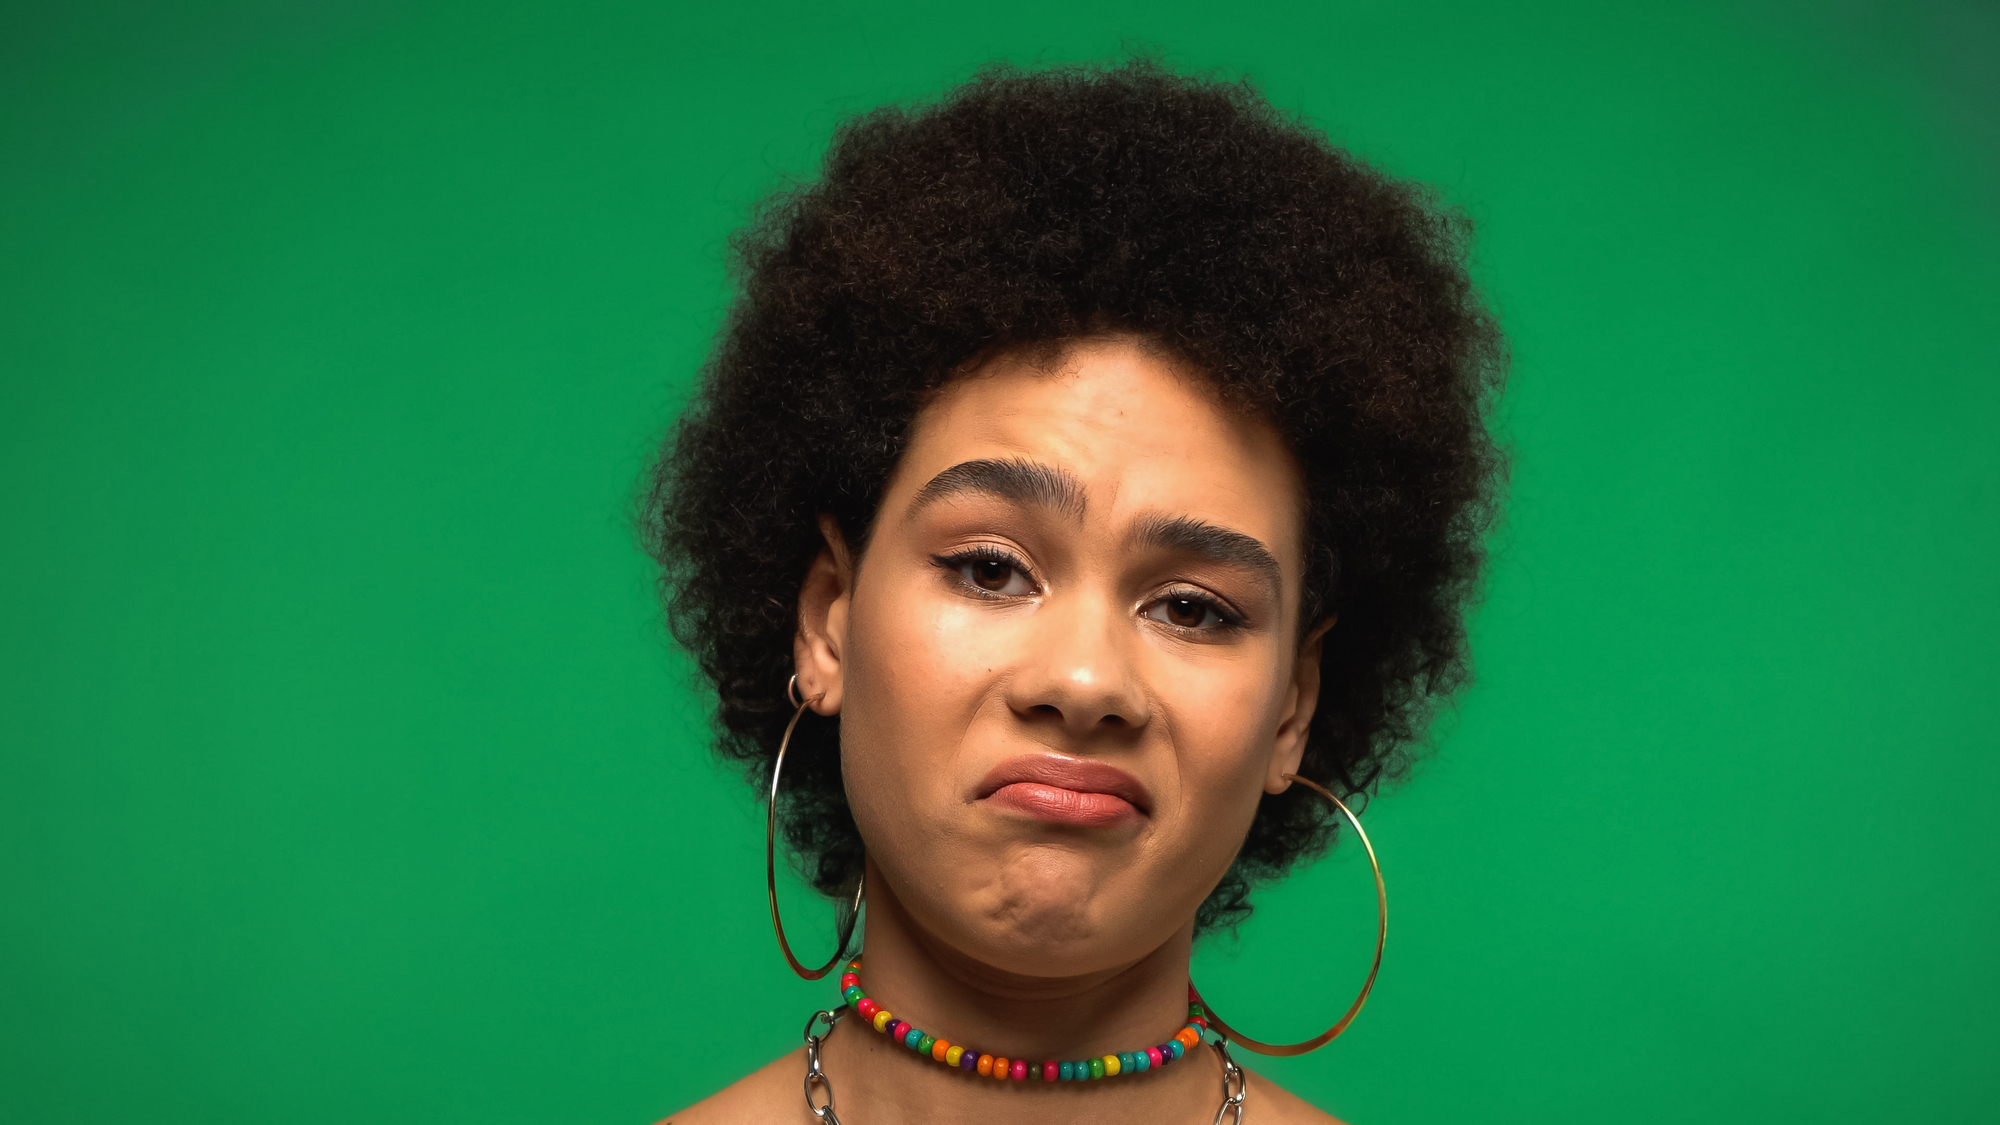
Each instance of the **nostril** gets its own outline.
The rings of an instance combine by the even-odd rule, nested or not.
[[[1052,704],[1039,704],[1030,708],[1030,713],[1060,717],[1062,712]]]

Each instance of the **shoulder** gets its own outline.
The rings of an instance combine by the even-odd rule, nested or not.
[[[1340,1121],[1246,1067],[1248,1095],[1245,1106],[1245,1123],[1259,1125],[1344,1125]]]
[[[656,1125],[767,1125],[784,1122],[818,1125],[804,1106],[799,1079],[805,1068],[803,1049],[789,1052],[719,1092],[662,1120]],[[1339,1120],[1325,1113],[1258,1073],[1245,1068],[1248,1085],[1245,1122],[1257,1125],[1344,1125]]]
[[[786,1053],[770,1063],[713,1095],[662,1120],[657,1125],[767,1125],[772,1123],[795,1122],[817,1125],[817,1120],[806,1110],[800,1080],[806,1068],[804,1049],[800,1048]]]

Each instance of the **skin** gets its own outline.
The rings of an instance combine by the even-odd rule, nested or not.
[[[1232,862],[1264,793],[1282,792],[1299,761],[1318,689],[1318,648],[1331,619],[1302,634],[1298,626],[1304,503],[1300,473],[1272,427],[1221,404],[1210,385],[1128,338],[1080,341],[1053,365],[1004,355],[950,384],[917,417],[860,559],[828,518],[825,547],[802,581],[795,655],[801,693],[821,715],[840,714],[845,788],[868,851],[864,987],[887,1008],[958,1042],[1034,1060],[1083,1058],[1162,1042],[1183,1023],[1195,911]],[[852,1019],[827,1038],[822,1057],[848,1125],[912,1122],[1211,1122],[1220,1099],[1220,1063],[1206,1046],[1160,1072],[1097,1083],[1003,1083],[955,1073],[890,1044]],[[814,1121],[801,1100],[802,1049],[669,1120],[686,1124]],[[1103,762],[1139,783],[1125,801],[1026,783],[991,793],[996,770],[1022,762]],[[1332,1119],[1252,1074],[1245,1120],[1325,1123]]]

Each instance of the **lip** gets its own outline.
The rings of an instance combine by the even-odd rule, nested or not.
[[[1001,762],[982,779],[975,797],[1047,822],[1083,827],[1109,827],[1137,820],[1149,814],[1150,796],[1137,778],[1123,770],[1101,762],[1048,755],[1023,755]]]

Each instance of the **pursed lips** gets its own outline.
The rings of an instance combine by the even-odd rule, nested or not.
[[[1146,817],[1151,803],[1145,787],[1132,774],[1102,762],[1048,755],[1024,755],[1002,762],[987,774],[977,790],[976,800],[987,800],[1040,820],[1081,827],[1108,827]]]

